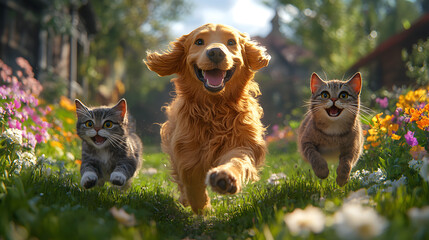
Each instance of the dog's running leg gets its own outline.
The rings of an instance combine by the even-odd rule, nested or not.
[[[204,175],[200,172],[194,171],[188,174],[184,179],[183,187],[182,185],[181,189],[185,191],[187,201],[191,207],[194,213],[203,214],[207,210],[211,208],[210,201],[204,180]],[[196,174],[194,173],[199,172]]]
[[[244,149],[235,149],[230,151],[221,157],[219,161],[219,165],[209,170],[206,176],[206,184],[211,186],[213,190],[219,193],[224,194],[234,194],[241,191],[243,185],[250,180],[258,180],[257,171],[255,167],[251,152]]]

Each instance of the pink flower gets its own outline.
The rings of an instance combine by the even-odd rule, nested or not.
[[[414,132],[410,131],[408,131],[404,136],[408,145],[411,145],[409,146],[413,147],[418,145],[418,141],[417,140],[414,136]]]
[[[17,129],[21,130],[22,129],[22,125],[21,122],[17,121],[19,120],[13,119],[11,120],[9,120],[8,125],[9,123],[9,128]]]
[[[377,103],[379,104],[381,108],[387,108],[388,106],[388,98],[386,97],[382,98],[384,99],[378,98],[376,98],[376,103]]]
[[[18,99],[14,99],[15,108],[18,109],[21,107],[21,101]]]

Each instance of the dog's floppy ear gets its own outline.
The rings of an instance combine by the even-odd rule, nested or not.
[[[183,67],[185,59],[185,46],[184,46],[187,35],[183,35],[183,36],[170,43],[170,46],[168,50],[161,53],[148,51],[146,60],[143,60],[144,62],[150,70],[156,72],[160,76],[164,76],[171,75],[175,73],[179,73]]]
[[[258,45],[258,43],[249,39],[251,38],[246,34],[242,34],[241,37],[242,44],[244,51],[243,57],[244,56],[246,60],[247,61],[245,61],[251,70],[256,71],[262,68],[267,66],[271,58],[271,57],[266,51],[265,47]]]

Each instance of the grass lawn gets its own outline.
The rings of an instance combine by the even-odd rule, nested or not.
[[[132,188],[124,193],[108,185],[84,191],[79,185],[78,165],[57,170],[46,171],[46,164],[38,163],[35,168],[24,169],[20,175],[8,179],[8,184],[3,184],[3,193],[0,203],[0,222],[2,236],[6,239],[25,239],[31,237],[42,239],[180,239],[186,238],[197,239],[244,239],[248,238],[265,239],[286,239],[294,237],[284,222],[285,214],[297,208],[304,208],[309,205],[319,207],[327,216],[332,215],[343,205],[345,199],[351,192],[362,188],[362,183],[358,180],[353,180],[341,189],[335,182],[335,166],[331,165],[331,174],[327,180],[321,181],[314,176],[308,164],[303,163],[293,144],[285,153],[273,153],[269,154],[259,182],[247,186],[242,193],[232,196],[223,196],[210,192],[212,201],[213,211],[203,216],[195,216],[189,208],[184,208],[178,201],[177,187],[169,180],[168,157],[161,153],[146,153],[142,172],[134,181]],[[414,206],[420,207],[429,204],[429,185],[425,182],[421,185],[413,188],[401,187],[396,192],[379,192],[369,198],[366,204],[373,208],[389,222],[382,234],[378,237],[382,239],[404,239],[429,237],[428,232],[411,223],[407,215],[407,210]],[[322,239],[338,239],[335,228],[327,223],[326,229],[320,234],[306,233],[297,236]],[[114,217],[110,210],[114,207],[125,210],[127,215]],[[277,182],[268,179],[275,173],[285,173]]]
[[[347,185],[341,188],[335,183],[337,162],[330,165],[330,176],[323,181],[315,177],[309,165],[302,161],[296,149],[295,130],[299,123],[290,121],[286,126],[273,127],[266,139],[270,147],[265,166],[260,173],[260,181],[247,185],[241,193],[232,196],[215,194],[209,190],[213,211],[198,217],[178,202],[178,190],[170,179],[168,157],[159,151],[159,146],[145,146],[143,168],[128,191],[121,191],[107,184],[103,187],[85,190],[80,186],[79,159],[81,155],[80,142],[75,132],[75,110],[73,102],[64,97],[57,104],[39,104],[38,93],[17,82],[10,82],[0,87],[0,239],[279,239],[309,238],[316,239],[429,239],[429,86],[416,89],[405,89],[399,93],[391,93],[383,99],[383,105],[373,110],[379,114],[364,117],[365,139],[364,152],[351,174],[351,179]],[[16,75],[24,83],[22,76]]]

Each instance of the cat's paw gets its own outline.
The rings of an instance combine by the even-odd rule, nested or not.
[[[351,171],[351,166],[347,164],[339,164],[338,168],[337,169],[337,176],[336,181],[339,186],[342,187],[348,182],[350,173]]]
[[[336,181],[339,186],[342,187],[348,182],[349,178],[349,176],[341,177],[342,176],[337,176]]]
[[[215,191],[222,194],[234,194],[240,191],[240,184],[237,178],[231,173],[226,169],[211,169],[207,174],[206,181],[206,185],[210,185],[212,187],[213,191]]]
[[[92,188],[93,187],[97,184],[98,178],[97,174],[95,172],[91,172],[89,171],[84,173],[81,178],[81,186],[82,186],[86,189]]]
[[[126,182],[126,180],[127,180],[125,175],[121,172],[112,172],[112,174],[110,176],[110,182],[115,185],[119,186],[123,186]]]
[[[328,177],[329,173],[328,165],[325,161],[324,164],[312,165],[313,170],[316,176],[320,178],[320,179],[324,179]]]

